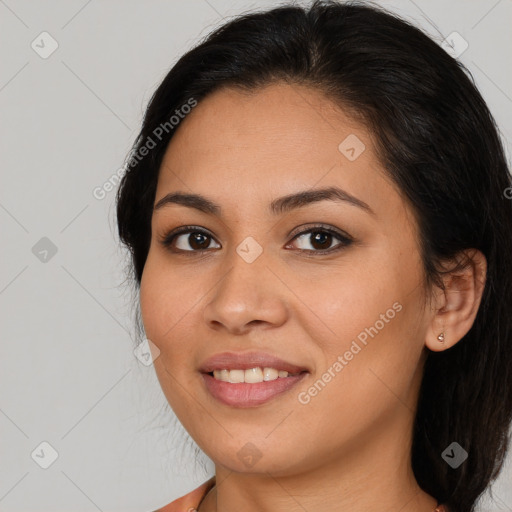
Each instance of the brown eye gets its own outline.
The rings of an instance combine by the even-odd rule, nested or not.
[[[333,230],[321,227],[317,227],[300,232],[293,240],[298,241],[303,245],[299,250],[322,253],[334,251],[350,245],[353,241],[349,237],[333,231]],[[338,244],[331,245],[338,240]]]
[[[195,233],[188,234],[186,240],[185,244],[189,244],[190,247],[194,250],[202,250],[207,249],[210,244],[211,237],[202,233],[198,232],[193,232]]]
[[[193,252],[200,252],[208,250],[211,243],[214,239],[210,234],[197,228],[187,226],[166,235],[162,241],[162,244],[174,251]]]
[[[333,235],[327,232],[323,231],[311,231],[312,234],[310,239],[313,247],[317,249],[322,250],[329,249],[332,243]]]

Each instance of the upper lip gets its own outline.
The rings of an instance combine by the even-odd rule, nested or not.
[[[204,361],[200,368],[201,373],[210,373],[215,370],[232,369],[249,369],[259,367],[264,367],[273,368],[286,371],[291,374],[300,373],[304,371],[308,371],[307,368],[296,365],[266,353],[260,352],[225,352],[216,354]]]

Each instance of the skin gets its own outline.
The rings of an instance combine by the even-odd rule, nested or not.
[[[151,244],[140,287],[140,306],[147,336],[161,352],[153,365],[167,400],[190,435],[215,463],[217,484],[202,502],[199,512],[269,511],[433,511],[437,501],[419,488],[410,465],[411,429],[427,350],[445,350],[459,341],[472,326],[481,298],[486,269],[485,256],[473,250],[471,263],[462,273],[445,276],[446,291],[426,290],[418,242],[418,231],[411,208],[386,175],[376,155],[370,133],[318,91],[302,86],[277,83],[247,94],[226,88],[207,97],[182,121],[165,154],[158,182],[155,204],[168,193],[178,191],[201,194],[222,205],[222,218],[172,203],[153,212]],[[246,409],[221,404],[208,393],[198,369],[207,358],[220,352],[261,350],[309,369],[310,375],[292,390],[260,406]],[[299,403],[297,395],[311,387],[348,349],[358,334],[373,325],[396,301],[403,307],[308,404]],[[322,200],[277,216],[267,209],[273,199],[300,191],[336,185],[368,204],[373,213],[346,202]],[[318,222],[351,235],[353,243],[323,256],[310,231],[299,239],[289,235],[306,230]],[[174,241],[183,252],[175,254],[158,241],[172,229],[185,225],[198,226],[210,233],[205,254],[193,254],[188,233]],[[350,162],[337,148],[348,135],[355,134],[366,147],[356,160]],[[236,247],[251,235],[264,250],[251,264],[238,255]],[[247,443],[253,443],[261,457],[251,468],[237,455]],[[323,247],[339,247],[340,241],[335,237]],[[436,339],[440,332],[446,333],[443,344]]]

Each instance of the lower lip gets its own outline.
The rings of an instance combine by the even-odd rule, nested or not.
[[[304,378],[308,372],[304,372],[296,376],[292,376],[259,383],[231,383],[218,380],[208,374],[201,374],[208,390],[212,396],[224,404],[234,407],[254,407],[266,403],[275,397],[288,391]]]

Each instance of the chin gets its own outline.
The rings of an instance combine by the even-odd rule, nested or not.
[[[224,445],[218,452],[214,450],[206,452],[213,462],[222,466],[233,472],[251,474],[259,473],[264,474],[270,473],[274,476],[288,476],[293,474],[302,469],[303,471],[303,464],[302,459],[292,458],[297,456],[297,450],[276,452],[276,447],[267,443],[267,447],[262,447],[255,443],[249,441],[236,443],[236,447],[232,446],[228,447]]]

